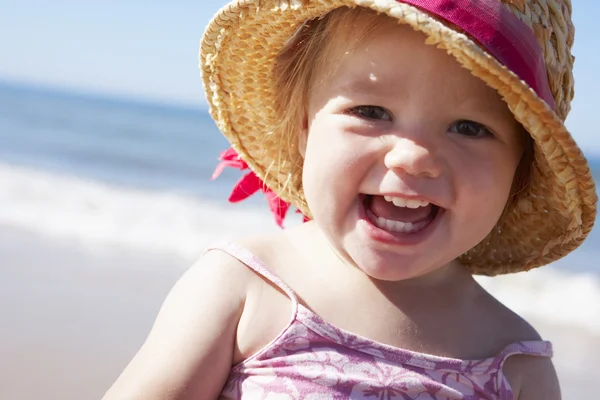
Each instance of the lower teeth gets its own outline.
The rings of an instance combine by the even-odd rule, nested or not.
[[[367,210],[367,214],[372,223],[379,228],[389,231],[401,233],[415,233],[420,231],[423,229],[431,222],[430,219],[413,223],[409,222],[406,222],[390,220],[380,217],[375,216],[372,212],[368,211]]]

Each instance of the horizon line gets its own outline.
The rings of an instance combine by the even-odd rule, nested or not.
[[[200,102],[194,103],[193,101],[151,96],[138,95],[93,89],[32,80],[15,79],[10,77],[0,76],[0,87],[5,87],[17,89],[49,93],[59,95],[72,96],[98,100],[102,100],[133,104],[154,107],[163,107],[182,110],[208,112],[208,105],[204,102]]]
[[[85,98],[92,100],[101,100],[124,104],[144,106],[154,108],[164,108],[175,110],[190,112],[198,112],[203,113],[210,117],[207,103],[199,101],[196,105],[193,101],[179,100],[171,98],[160,98],[152,96],[138,96],[130,94],[84,88],[38,81],[17,79],[0,75],[0,88],[4,87],[13,88],[17,90],[27,90],[65,96]],[[596,149],[587,147],[584,155],[589,159],[594,159],[594,165],[600,165],[600,148]],[[579,145],[579,146],[583,153],[583,147]]]

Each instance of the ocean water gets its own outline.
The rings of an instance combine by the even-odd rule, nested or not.
[[[198,255],[205,243],[215,237],[277,229],[260,195],[240,205],[229,205],[225,199],[241,172],[227,169],[217,181],[210,181],[220,151],[229,147],[206,111],[147,104],[4,84],[0,85],[0,224],[22,228],[52,237],[75,239],[93,245],[125,247],[139,250],[169,252],[191,259]],[[595,230],[578,250],[553,265],[529,273],[499,278],[481,278],[481,282],[510,307],[523,314],[545,319],[553,323],[579,327],[600,335],[600,228]],[[600,160],[590,159],[596,178],[600,177]]]

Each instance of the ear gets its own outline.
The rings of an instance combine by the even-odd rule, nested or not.
[[[300,155],[304,158],[305,156],[308,137],[308,116],[305,111],[302,115],[299,126],[299,131],[297,139],[298,141],[298,148]]]

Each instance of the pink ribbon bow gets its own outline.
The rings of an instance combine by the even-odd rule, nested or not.
[[[242,201],[246,199],[255,193],[260,189],[265,194],[269,207],[275,218],[276,223],[283,228],[283,222],[290,206],[291,205],[278,197],[275,192],[268,188],[260,178],[251,170],[249,170],[235,185],[229,197],[228,201],[234,203]],[[227,166],[241,170],[249,169],[247,164],[232,147],[221,153],[219,159],[221,161],[217,166],[212,176],[212,180],[216,179]],[[309,221],[305,215],[303,221]]]

